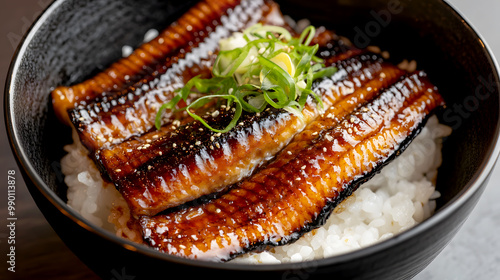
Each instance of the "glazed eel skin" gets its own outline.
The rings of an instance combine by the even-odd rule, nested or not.
[[[134,215],[153,215],[167,209],[215,192],[219,192],[249,175],[288,144],[296,133],[300,132],[319,115],[316,104],[311,101],[303,110],[304,118],[302,119],[284,110],[270,109],[260,114],[244,114],[240,120],[239,125],[229,132],[222,134],[213,132],[205,128],[198,121],[181,126],[167,134],[152,140],[135,149],[129,147],[138,144],[133,140],[105,151],[101,155],[101,160],[111,178],[115,182]],[[339,70],[337,74],[314,85],[315,91],[321,94],[326,110],[323,114],[332,115],[343,104],[355,104],[370,95],[361,93],[365,87],[379,88],[389,85],[397,79],[402,72],[396,67],[382,61],[378,56],[371,54],[363,54],[335,63]],[[216,117],[207,116],[206,121],[214,125],[225,125],[232,117],[232,111],[222,107]],[[384,79],[377,78],[382,74]]]
[[[175,91],[196,75],[209,76],[216,54],[218,40],[257,22],[286,26],[276,4],[267,0],[203,0],[156,38],[95,77],[72,87],[59,87],[52,93],[55,111],[62,120],[70,119],[92,158],[105,178],[113,182],[127,202],[133,216],[138,218],[144,239],[153,247],[167,253],[190,258],[228,260],[242,253],[272,245],[280,245],[293,241],[306,232],[322,224],[333,208],[409,144],[433,110],[444,103],[423,72],[408,74],[374,54],[344,45],[333,33],[320,28],[313,41],[321,46],[319,54],[327,64],[339,68],[335,75],[314,83],[313,89],[323,100],[325,111],[320,112],[312,98],[308,100],[301,119],[283,110],[270,109],[258,114],[244,113],[238,125],[230,132],[223,134],[214,133],[193,120],[184,113],[168,112],[164,115],[160,131],[153,128],[153,120],[160,105],[171,99]],[[224,127],[234,115],[232,108],[206,106],[199,111],[212,126]],[[206,200],[193,201],[201,197]]]
[[[303,234],[323,224],[335,206],[348,196],[363,182],[369,179],[384,165],[404,150],[421,128],[432,111],[445,103],[436,88],[430,83],[422,71],[406,75],[393,85],[379,91],[370,101],[366,102],[332,123],[333,126],[326,125],[313,139],[305,139],[306,145],[294,148],[293,158],[282,161],[279,154],[275,162],[281,162],[274,167],[272,163],[261,169],[252,176],[236,184],[226,194],[200,205],[194,205],[151,217],[142,215],[140,222],[145,240],[153,247],[163,252],[187,258],[223,261],[249,251],[287,243],[297,239]]]
[[[151,67],[146,62],[143,67],[148,69],[154,66],[156,70],[130,85],[109,91],[104,91],[96,95],[98,89],[92,87],[93,83],[85,82],[69,88],[58,88],[53,93],[53,102],[58,102],[57,92],[69,92],[82,88],[85,95],[85,100],[77,103],[74,108],[68,110],[69,117],[73,125],[78,131],[81,141],[87,148],[91,154],[99,150],[122,142],[133,137],[146,133],[154,128],[154,120],[160,106],[170,100],[175,94],[175,90],[183,87],[187,81],[196,76],[208,77],[211,73],[211,68],[215,59],[219,40],[258,22],[269,24],[282,21],[279,9],[274,2],[261,0],[251,1],[237,1],[233,0],[217,1],[207,0],[199,3],[159,35],[156,41],[161,41],[163,45],[168,45],[171,50],[164,57]],[[164,114],[164,125],[171,124],[173,120],[185,118],[186,114],[175,114],[170,111]],[[66,105],[54,104],[56,111],[61,110]],[[172,36],[178,28],[183,28],[183,32]],[[182,101],[177,108],[181,108],[187,104]],[[186,17],[190,19],[190,25],[184,22]],[[105,81],[97,83],[104,88]],[[121,60],[131,59],[132,55]],[[187,32],[189,25],[192,30]],[[99,79],[100,74],[93,79]],[[186,25],[179,27],[181,23]]]
[[[133,215],[152,215],[208,194],[221,191],[245,177],[288,144],[294,135],[316,118],[319,112],[316,105],[310,102],[303,111],[304,119],[299,118],[283,110],[271,110],[258,115],[246,114],[241,118],[241,125],[225,135],[215,134],[189,118],[172,114],[160,130],[151,129],[152,122],[160,104],[172,97],[173,90],[182,86],[195,73],[208,73],[214,57],[213,53],[206,60],[198,61],[194,60],[208,50],[204,47],[190,49],[191,53],[180,59],[164,74],[148,83],[129,88],[124,91],[95,98],[90,104],[81,104],[69,112],[82,142],[88,149],[91,157],[105,176],[115,185],[127,202]],[[325,58],[327,64],[339,67],[339,73],[316,87],[322,96],[325,108],[330,106],[382,72],[393,72],[395,67],[382,62],[379,57],[371,55],[360,55],[363,51],[345,46],[332,32],[319,28],[313,42],[321,45],[330,55]],[[243,8],[231,10],[227,18],[241,18],[242,14],[251,14],[255,17],[247,22],[279,22],[281,15],[273,2],[242,1]],[[223,125],[231,119],[233,112],[226,107],[211,112],[206,120],[214,125]],[[205,46],[211,44],[213,51],[221,34],[204,40]],[[231,21],[220,19],[222,25],[217,27],[227,35]],[[387,78],[379,86],[391,81]]]
[[[231,167],[232,172],[221,174],[211,180],[205,180],[211,173],[206,171],[204,167],[191,171],[193,164],[200,166],[199,161],[207,158],[213,150],[224,151],[225,154],[235,152],[234,146],[246,145],[249,141],[229,147],[228,143],[246,136],[244,131],[237,131],[231,134],[230,140],[205,146],[208,150],[195,149],[199,146],[197,138],[212,139],[219,136],[208,133],[203,128],[184,113],[166,112],[161,130],[156,130],[153,126],[155,117],[160,106],[172,98],[175,90],[182,87],[191,78],[197,75],[209,76],[215,58],[219,40],[258,22],[286,26],[278,7],[274,2],[261,0],[251,1],[229,1],[220,8],[214,10],[204,9],[202,15],[196,14],[200,7],[196,6],[187,13],[194,14],[205,24],[205,18],[213,19],[207,23],[215,32],[195,33],[185,47],[176,47],[177,51],[163,63],[163,67],[152,75],[148,75],[132,86],[119,91],[104,92],[87,102],[81,102],[73,109],[69,109],[69,115],[82,143],[89,150],[89,154],[105,177],[115,184],[127,201],[134,215],[147,214],[152,215],[170,207],[178,205],[208,193],[220,190],[224,187],[235,182],[244,176],[243,168],[251,169],[265,158],[271,156],[284,146],[295,131],[293,127],[287,127],[288,133],[273,140],[275,145],[264,151],[257,151],[254,156]],[[169,183],[179,176],[200,172],[202,176],[196,176],[198,184],[189,180],[188,185]],[[267,112],[268,119],[261,122],[261,128],[269,128],[284,118],[289,118],[286,114],[276,120]],[[315,37],[315,42],[324,44],[332,39],[332,32],[323,30],[322,35]],[[221,116],[213,118],[212,122],[224,123],[224,119],[232,117],[232,111],[219,110]],[[284,126],[267,135],[280,135]],[[246,155],[240,154],[239,158],[235,157],[227,166]],[[171,149],[178,145],[180,149]],[[244,123],[252,124],[250,120]],[[207,186],[202,185],[204,180]]]
[[[225,31],[217,30],[217,26],[221,26],[221,19],[225,20],[223,24],[232,28],[242,28],[245,23],[250,23],[256,18],[264,15],[268,16],[269,23],[274,25],[274,14],[278,9],[276,4],[271,1],[263,0],[252,1],[230,0],[202,0],[191,8],[177,20],[164,30],[154,39],[140,46],[129,56],[119,60],[97,75],[81,83],[71,86],[59,86],[51,92],[54,110],[59,119],[69,125],[70,121],[67,111],[78,105],[89,101],[99,96],[103,93],[116,92],[134,85],[148,76],[155,76],[165,71],[172,63],[176,63],[188,53],[192,47],[196,47],[208,37]],[[210,50],[206,49],[205,54]]]

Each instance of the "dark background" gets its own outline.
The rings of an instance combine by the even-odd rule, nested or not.
[[[3,99],[1,97],[0,149],[0,181],[0,279],[100,279],[91,271],[65,246],[46,221],[29,194],[10,150],[3,120]],[[500,167],[497,167],[483,196],[472,214],[459,233],[430,266],[417,276],[416,279],[496,279],[500,273],[500,240],[498,236],[500,229],[500,190],[498,186],[500,181]],[[0,88],[3,90],[10,61],[21,39],[31,24],[51,1],[47,0],[0,0]],[[450,0],[462,13],[482,35],[493,51],[500,58],[500,38],[497,34],[500,24],[496,16],[500,14],[500,1],[494,0],[471,1],[467,0]],[[14,170],[16,174],[16,244],[16,273],[7,272],[8,239],[7,216],[7,170]]]

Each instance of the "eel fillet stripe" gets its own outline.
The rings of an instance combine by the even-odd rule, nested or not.
[[[233,9],[228,9],[226,13],[219,17],[216,10],[209,15],[213,20],[205,28],[212,31],[188,33],[179,36],[186,39],[178,43],[174,51],[170,52],[168,57],[161,60],[161,67],[153,74],[145,76],[135,83],[122,89],[103,93],[86,102],[79,103],[68,112],[71,121],[78,132],[82,142],[88,149],[92,153],[100,148],[105,148],[122,142],[133,137],[144,134],[154,129],[154,123],[159,107],[172,99],[176,90],[182,88],[188,80],[196,76],[211,77],[211,68],[216,58],[220,39],[230,36],[234,32],[239,31],[258,22],[266,23],[280,16],[278,6],[272,2],[257,0],[255,1],[244,1]],[[175,120],[190,119],[185,111],[175,113],[168,109],[163,115],[162,126],[167,126]],[[178,104],[178,109],[186,105],[183,101]],[[190,96],[189,104],[195,98]]]
[[[240,125],[228,133],[219,135],[202,127],[198,122],[182,127],[172,132],[173,136],[146,144],[139,150],[128,147],[121,151],[111,150],[103,151],[100,158],[110,177],[127,202],[134,216],[154,215],[168,208],[174,207],[208,194],[221,191],[251,174],[254,170],[286,146],[297,132],[301,131],[319,116],[317,105],[311,100],[303,110],[303,119],[283,110],[272,110],[262,113],[260,117],[250,113],[247,119],[242,118]],[[365,84],[371,82],[374,88],[388,85],[388,81],[394,82],[402,72],[383,62],[378,56],[366,54],[338,62],[339,73],[331,78],[325,79],[314,86],[314,90],[320,94],[326,109],[349,96]],[[362,95],[357,95],[354,99],[363,100]],[[385,75],[386,79],[378,79],[381,73]],[[214,123],[221,122],[215,118]]]
[[[204,204],[191,206],[152,217],[146,216],[141,217],[140,222],[145,240],[153,247],[163,252],[187,258],[221,261],[228,260],[240,254],[268,246],[282,245],[297,239],[306,232],[321,225],[338,203],[348,196],[364,181],[369,179],[376,171],[402,151],[419,131],[432,111],[444,103],[436,88],[427,80],[423,71],[408,76],[385,90],[369,103],[357,108],[332,128],[321,132],[312,144],[298,152],[296,157],[279,168],[264,168],[253,176],[237,184],[227,193]]]
[[[136,81],[149,72],[154,72],[155,64],[169,56],[181,47],[186,45],[193,39],[192,34],[202,31],[206,31],[205,28],[211,25],[211,22],[221,17],[228,9],[233,8],[239,4],[240,0],[203,0],[191,8],[175,22],[166,29],[153,40],[144,44],[138,48],[129,56],[114,63],[102,72],[91,78],[81,83],[69,87],[61,86],[53,90],[52,94],[53,106],[56,114],[60,120],[69,125],[70,121],[67,114],[67,110],[73,108],[77,102],[89,100],[106,91],[109,91],[124,87],[134,81],[129,79],[135,79]],[[191,30],[187,30],[186,26],[192,26]],[[203,32],[207,34],[210,32]]]

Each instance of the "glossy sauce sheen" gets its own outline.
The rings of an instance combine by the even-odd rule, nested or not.
[[[163,252],[188,258],[213,260],[217,261],[228,260],[239,254],[271,245],[281,245],[296,239],[306,232],[321,225],[336,205],[355,190],[361,182],[368,180],[376,171],[393,158],[406,147],[424,124],[427,117],[433,110],[444,103],[436,88],[428,81],[423,71],[400,78],[401,80],[372,97],[370,101],[358,106],[333,123],[332,127],[324,126],[313,139],[309,139],[306,146],[297,147],[292,158],[276,166],[271,163],[250,177],[236,184],[227,193],[204,204],[184,208],[152,217],[144,216],[140,219],[144,238],[152,246]],[[280,162],[281,153],[275,162]]]
[[[158,71],[164,71],[164,62],[169,62],[169,58],[183,52],[183,48],[189,45],[200,41],[213,31],[214,25],[227,10],[236,7],[241,0],[203,0],[198,3],[161,33],[158,37],[136,49],[131,55],[114,63],[108,68],[94,77],[83,82],[69,87],[61,86],[52,91],[52,99],[55,112],[59,119],[68,124],[70,123],[67,112],[79,103],[91,100],[104,92],[118,91],[134,84],[147,75],[151,75]]]
[[[311,101],[303,110],[303,119],[283,110],[271,109],[260,114],[244,114],[238,126],[230,132],[221,135],[206,129],[199,122],[189,123],[178,128],[145,144],[134,142],[136,149],[130,147],[130,141],[125,147],[121,146],[101,152],[101,162],[129,205],[134,215],[153,215],[171,207],[176,206],[208,194],[221,191],[252,173],[255,169],[282,149],[290,142],[293,136],[318,117],[317,105]],[[339,70],[335,75],[314,85],[314,90],[321,96],[328,114],[332,105],[351,95],[366,84],[371,83],[374,88],[383,86],[397,78],[396,67],[384,63],[377,55],[365,54],[335,63]],[[213,125],[226,125],[233,115],[225,109],[219,109],[216,119],[210,117],[205,120]],[[345,103],[357,104],[360,94],[350,98]],[[382,72],[388,79],[377,79]]]
[[[179,50],[176,56],[167,59],[163,66],[166,71],[147,76],[133,86],[121,91],[105,92],[88,103],[82,103],[69,113],[83,144],[88,148],[90,157],[94,160],[104,176],[115,184],[127,201],[134,215],[146,214],[150,215],[210,193],[219,191],[243,178],[266,159],[271,157],[288,143],[293,135],[317,115],[315,105],[308,105],[306,123],[284,111],[274,114],[263,113],[261,117],[244,116],[238,128],[222,137],[212,133],[182,114],[168,114],[160,131],[152,128],[154,118],[160,105],[172,98],[173,91],[183,86],[186,81],[198,74],[209,75],[215,56],[219,39],[258,21],[285,25],[276,3],[268,1],[245,1],[212,22],[214,33]],[[337,36],[323,29],[315,39],[317,43],[324,45]],[[232,117],[232,111],[219,110],[220,116],[208,122],[223,124]],[[361,53],[344,46],[347,51],[337,58]],[[356,72],[360,66],[354,64],[347,70]],[[358,71],[357,75],[364,76],[356,80],[365,81],[364,73]],[[269,143],[265,147],[260,143]],[[213,161],[214,157],[222,160]],[[197,32],[194,38],[200,37]],[[380,70],[374,66],[374,71]]]
[[[73,109],[69,111],[70,118],[79,135],[82,142],[92,153],[101,148],[105,148],[154,129],[154,121],[160,106],[172,99],[175,90],[183,87],[187,81],[197,75],[208,77],[215,59],[219,40],[260,21],[265,23],[276,21],[276,15],[273,11],[278,9],[276,5],[262,0],[255,1],[242,1],[240,5],[236,5],[241,1],[221,1],[217,9],[204,9],[201,16],[195,6],[187,14],[193,14],[192,21],[199,20],[196,29],[203,27],[201,31],[182,32],[173,38],[164,38],[164,44],[168,41],[174,51],[167,57],[162,60],[160,68],[124,89],[105,92],[97,96],[87,95],[92,99],[87,102],[81,102]],[[169,124],[175,119],[183,119],[185,115],[165,112],[163,124]],[[179,107],[186,106],[182,102]]]
[[[113,182],[125,199],[133,216],[138,219],[145,240],[160,251],[184,257],[224,261],[251,250],[287,243],[296,239],[306,232],[322,224],[333,208],[409,144],[432,110],[444,103],[423,72],[410,75],[373,54],[346,45],[332,32],[320,27],[313,41],[321,46],[318,55],[324,59],[326,65],[334,65],[339,69],[333,76],[313,83],[313,89],[322,99],[325,111],[320,112],[311,97],[306,105],[301,119],[283,110],[269,109],[259,114],[244,113],[235,129],[225,134],[214,133],[183,113],[165,112],[160,130],[154,129],[153,124],[158,108],[173,97],[175,91],[196,75],[209,76],[215,59],[219,40],[257,22],[287,27],[276,4],[271,1],[205,0],[197,4],[150,43],[146,43],[130,56],[119,61],[97,76],[73,87],[59,87],[53,93],[54,108],[60,119],[67,120],[68,116],[103,176]],[[223,128],[233,117],[234,109],[208,104],[197,111],[213,126]]]

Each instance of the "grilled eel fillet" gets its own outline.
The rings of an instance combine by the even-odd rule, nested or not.
[[[128,203],[133,215],[153,215],[167,208],[176,206],[204,195],[222,190],[227,186],[240,180],[267,159],[271,157],[288,143],[293,135],[318,115],[315,104],[309,104],[304,112],[306,117],[304,122],[286,111],[274,112],[266,112],[256,117],[248,114],[241,119],[243,124],[232,132],[221,137],[201,127],[199,123],[191,123],[189,118],[176,117],[182,121],[163,126],[160,131],[153,130],[146,132],[151,126],[158,107],[172,96],[164,93],[172,93],[174,88],[184,85],[184,81],[200,72],[208,72],[215,56],[211,55],[208,59],[197,62],[193,60],[205,52],[207,48],[192,48],[194,55],[179,60],[157,80],[152,80],[152,83],[167,84],[170,90],[158,90],[157,85],[145,84],[127,89],[122,92],[96,97],[91,104],[83,104],[70,111],[72,120],[79,133],[81,141],[89,150],[90,154],[103,174],[115,184]],[[324,99],[326,108],[340,96],[342,88],[349,87],[351,92],[359,84],[363,84],[382,70],[382,63],[378,57],[366,56],[360,58],[338,63],[341,70],[336,77],[340,82],[333,95]],[[314,42],[324,46],[334,41],[334,45],[326,49],[335,54],[326,59],[329,64],[362,52],[342,45],[330,31],[319,29]],[[253,1],[244,8],[232,10],[239,16],[227,16],[238,18],[245,11],[255,17],[251,22],[260,19],[266,22],[272,22],[281,17],[277,8],[262,8],[273,2],[263,2]],[[219,110],[220,116],[212,118],[211,122],[222,124],[233,116],[231,111]],[[212,45],[216,45],[220,36],[209,38]],[[227,30],[222,24],[218,30]],[[332,90],[326,90],[327,94],[332,94]],[[184,67],[193,63],[193,67]],[[255,9],[262,13],[254,13]]]
[[[121,59],[94,77],[83,82],[69,87],[61,86],[53,90],[52,94],[53,106],[56,114],[60,120],[69,125],[70,121],[67,114],[67,110],[72,109],[76,103],[88,101],[98,96],[103,92],[118,91],[131,86],[145,77],[165,70],[169,63],[174,63],[185,54],[192,44],[197,45],[213,33],[217,33],[216,27],[221,24],[220,19],[224,18],[226,24],[236,27],[263,14],[273,14],[279,9],[275,3],[265,0],[254,1],[228,0],[202,0],[190,9],[154,39],[138,48],[129,56]],[[260,6],[261,10],[255,10],[256,6]],[[167,66],[163,65],[166,60]]]
[[[368,179],[403,150],[420,130],[430,113],[445,103],[435,88],[427,79],[423,71],[403,77],[399,82],[382,91],[373,99],[347,114],[332,127],[326,126],[312,141],[308,138],[309,145],[298,148],[293,158],[277,166],[270,165],[232,187],[227,193],[204,204],[187,207],[152,217],[144,216],[139,219],[145,240],[153,247],[163,252],[188,258],[214,260],[218,261],[231,259],[239,254],[271,245],[281,245],[295,240],[306,232],[323,224],[335,206],[352,193],[360,184]]]
[[[228,186],[241,180],[287,145],[295,134],[301,131],[319,115],[316,104],[311,100],[303,110],[304,117],[300,118],[284,110],[271,109],[260,114],[244,114],[239,125],[229,132],[224,134],[215,133],[205,128],[198,122],[189,123],[165,134],[160,131],[144,141],[144,138],[135,139],[109,149],[103,150],[100,155],[100,162],[127,202],[134,216],[154,215],[164,210],[215,192],[222,191]],[[396,67],[382,61],[381,57],[371,54],[364,54],[334,63],[339,70],[337,74],[314,85],[314,90],[322,96],[327,115],[337,114],[337,107],[357,103],[371,94],[359,94],[369,88],[378,88],[387,86],[396,81],[403,72]],[[217,117],[208,116],[205,120],[215,126],[227,123],[232,117],[232,111],[220,108]],[[386,78],[380,79],[380,74]]]
[[[97,96],[88,93],[88,101],[78,103],[75,108],[69,111],[69,118],[78,132],[82,143],[86,146],[91,154],[103,147],[108,147],[114,144],[120,143],[129,138],[143,134],[154,128],[154,120],[160,106],[172,99],[175,90],[183,87],[188,80],[197,75],[207,76],[211,75],[211,68],[216,57],[219,40],[258,22],[268,23],[275,21],[280,18],[279,9],[274,2],[261,0],[253,1],[241,1],[241,4],[236,6],[240,1],[212,1],[206,0],[193,8],[176,23],[161,34],[169,34],[168,37],[161,35],[157,38],[172,49],[158,64],[156,71],[143,77],[135,83],[120,90],[107,91]],[[185,30],[177,36],[183,39],[172,39],[172,32],[177,30],[184,17],[189,17],[191,22],[197,21],[197,26],[205,26],[201,31],[196,31],[198,27],[190,32],[186,32],[188,25],[182,26]],[[164,124],[170,123],[175,119],[180,119],[188,115],[174,114],[169,111],[164,114]],[[85,82],[72,88],[87,88]],[[200,13],[198,5],[207,6]],[[60,99],[53,97],[54,102]],[[186,106],[181,102],[180,107]],[[144,67],[150,67],[146,63]],[[60,105],[56,111],[61,109]]]

